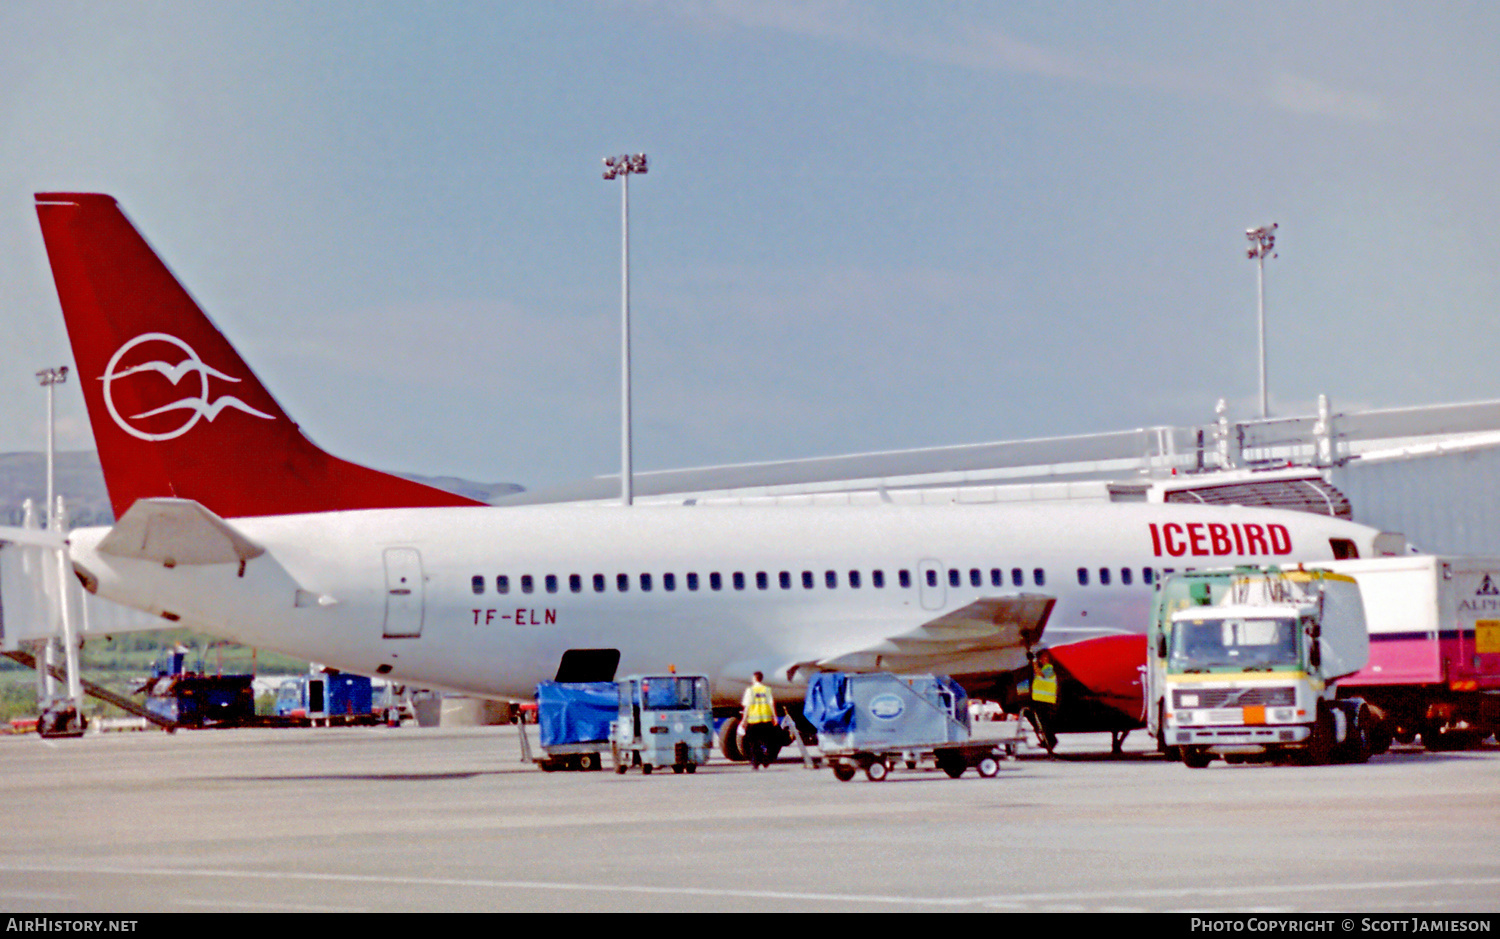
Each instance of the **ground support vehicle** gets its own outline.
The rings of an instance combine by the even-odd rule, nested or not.
[[[828,673],[815,676],[809,684],[803,715],[818,731],[818,746],[837,779],[848,782],[861,769],[870,781],[882,781],[897,765],[912,769],[936,767],[956,779],[972,766],[983,778],[997,775],[1000,758],[1013,754],[1013,745],[971,741],[967,698],[961,687],[945,675],[916,675]]]
[[[644,774],[650,774],[654,768],[670,766],[674,773],[694,773],[698,765],[707,764],[713,743],[713,726],[710,690],[707,677],[700,675],[631,675],[618,683],[617,712],[610,737],[610,748],[615,771],[622,775],[632,766],[639,766]]]
[[[1369,659],[1369,642],[1359,587],[1350,576],[1322,570],[1285,569],[1269,566],[1174,574],[1158,583],[1149,635],[1147,678],[1148,725],[1168,755],[1178,755],[1187,766],[1200,769],[1219,757],[1230,763],[1283,758],[1298,763],[1363,762],[1370,757],[1373,716],[1361,698],[1337,698],[1337,681],[1363,669]]]
[[[1366,667],[1339,683],[1339,695],[1357,696],[1369,703],[1378,720],[1372,735],[1376,752],[1381,752],[1394,739],[1408,744],[1418,737],[1429,750],[1449,750],[1475,746],[1500,729],[1500,559],[1416,555],[1330,563],[1328,567],[1356,578],[1362,592],[1370,638],[1370,660]]]
[[[384,719],[384,709],[375,707],[372,682],[369,677],[335,670],[323,670],[287,679],[278,689],[275,711],[276,717],[293,724],[302,726],[375,725]]]
[[[538,685],[536,691],[536,714],[540,730],[541,756],[532,756],[523,717],[521,731],[523,758],[531,760],[545,771],[571,770],[594,771],[602,768],[602,753],[610,748],[611,728],[618,715],[618,686],[613,682],[563,683],[548,681]]]

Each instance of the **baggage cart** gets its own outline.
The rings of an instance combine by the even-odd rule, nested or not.
[[[872,781],[882,781],[898,766],[914,769],[932,767],[956,779],[972,766],[983,778],[997,775],[1000,759],[1014,754],[1014,742],[971,741],[967,697],[962,688],[946,676],[830,673],[816,676],[809,684],[803,715],[818,731],[819,747],[837,779],[848,782],[861,770]]]

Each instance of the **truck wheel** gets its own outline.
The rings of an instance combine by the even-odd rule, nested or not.
[[[593,752],[580,754],[578,758],[578,770],[583,771],[595,771],[600,769],[600,764],[599,755]]]
[[[1305,752],[1306,765],[1323,765],[1328,763],[1332,755],[1334,731],[1332,716],[1324,705],[1320,703],[1314,727]]]
[[[856,767],[847,763],[840,762],[833,764],[832,768],[834,777],[838,780],[843,782],[847,782],[853,779],[856,773]]]
[[[889,769],[884,761],[878,759],[866,765],[865,772],[868,779],[873,782],[877,782],[882,781],[888,777]]]
[[[1352,724],[1349,730],[1348,753],[1349,763],[1368,763],[1374,748],[1372,737],[1374,719],[1367,705],[1361,704],[1353,715]]]
[[[950,758],[945,758],[940,761],[939,766],[950,778],[956,779],[961,777],[965,771],[966,767],[961,760]]]
[[[1205,768],[1211,763],[1213,758],[1211,754],[1205,750],[1195,747],[1181,747],[1182,761],[1187,767],[1197,769]]]
[[[981,778],[992,778],[997,775],[999,767],[998,762],[992,756],[986,756],[980,760],[976,766],[976,770]]]

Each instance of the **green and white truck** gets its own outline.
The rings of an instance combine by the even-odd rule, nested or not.
[[[1166,753],[1197,769],[1220,757],[1229,763],[1274,760],[1311,764],[1366,761],[1370,755],[1371,711],[1361,698],[1338,698],[1336,682],[1363,669],[1369,658],[1369,641],[1359,585],[1347,574],[1269,566],[1196,571],[1171,575],[1158,583],[1148,637],[1147,724]]]

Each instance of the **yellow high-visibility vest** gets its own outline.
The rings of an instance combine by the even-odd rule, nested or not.
[[[1035,666],[1031,692],[1032,700],[1037,703],[1056,704],[1058,695],[1058,686],[1054,667],[1049,663]]]
[[[773,722],[775,718],[772,695],[767,687],[762,684],[758,683],[751,686],[749,703],[745,710],[744,719],[746,723],[754,723]]]

